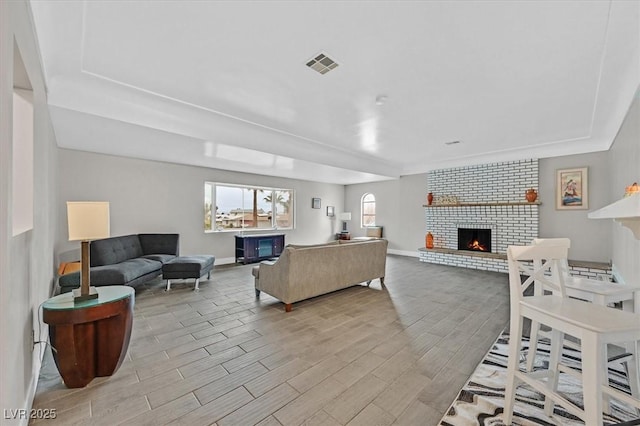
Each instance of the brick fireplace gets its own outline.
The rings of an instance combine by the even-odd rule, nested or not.
[[[528,159],[519,161],[495,163],[457,168],[435,170],[428,173],[427,192],[432,192],[436,200],[442,196],[455,196],[458,201],[458,205],[439,205],[425,206],[426,232],[431,232],[434,237],[434,250],[419,249],[420,261],[479,269],[507,272],[506,257],[506,248],[510,245],[523,245],[538,237],[538,203],[526,203],[525,193],[528,188],[538,188],[538,159]],[[466,235],[470,228],[471,236],[481,230],[483,241],[476,241],[485,250],[461,248],[461,245],[473,244],[473,241],[459,241],[459,234]]]
[[[444,196],[457,196],[458,205],[436,205],[428,206],[425,199],[426,232],[431,232],[434,237],[434,249],[418,248],[419,259],[424,262],[508,273],[506,253],[508,245],[526,245],[539,235],[539,203],[526,203],[525,191],[530,188],[538,188],[538,159],[521,160],[465,167],[435,170],[428,173],[427,192],[432,192],[435,197]],[[489,250],[460,250],[458,241],[459,229],[475,229],[490,230],[490,246]],[[569,260],[570,271],[572,275],[594,278],[601,276],[610,277],[611,273],[610,265],[593,262]]]

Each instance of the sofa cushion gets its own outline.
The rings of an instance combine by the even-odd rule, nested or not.
[[[143,258],[152,260],[157,261],[163,263],[167,263],[176,258],[176,256],[171,254],[149,254],[141,256]]]
[[[58,275],[64,275],[75,272],[81,270],[81,262],[79,261],[76,261],[72,262],[62,262],[59,266],[58,271]]]
[[[137,235],[128,235],[98,240],[93,241],[90,246],[91,256],[91,267],[115,264],[131,259],[139,257],[143,255],[141,244]]]
[[[202,255],[196,255],[192,256],[186,256],[178,257],[167,263],[162,266],[162,272],[197,272],[206,269],[208,267],[213,265],[215,259],[214,256]]]
[[[123,285],[138,278],[139,277],[156,271],[160,274],[162,267],[162,263],[154,260],[142,258],[135,258],[111,265],[105,265],[91,268],[91,285]]]
[[[327,246],[338,245],[339,243],[340,242],[336,240],[328,242],[315,244],[306,245],[294,244],[288,244],[285,246],[293,249],[306,248],[322,247]]]
[[[138,234],[143,253],[146,255],[165,254],[177,256],[179,252],[179,234]]]

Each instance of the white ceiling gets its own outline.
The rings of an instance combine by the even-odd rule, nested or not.
[[[533,157],[538,158],[609,149],[640,82],[640,1],[97,1],[30,1],[43,60],[51,114],[58,144],[65,148],[263,174],[345,184],[388,179],[438,168]],[[306,62],[323,51],[340,65],[323,76],[305,66]],[[382,105],[375,104],[379,95],[388,97]]]

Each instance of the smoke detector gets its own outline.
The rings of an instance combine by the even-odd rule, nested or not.
[[[325,74],[333,69],[335,69],[338,65],[334,60],[330,58],[324,53],[321,53],[315,57],[307,62],[306,65],[312,69],[320,73],[321,74]]]

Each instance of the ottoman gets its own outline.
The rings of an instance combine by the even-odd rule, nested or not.
[[[210,278],[210,273],[214,265],[215,257],[210,255],[194,255],[192,256],[184,256],[175,258],[162,265],[162,271],[163,279],[167,279],[167,284],[166,291],[170,290],[171,283],[171,279],[182,279],[195,278],[195,286],[194,290],[199,290],[199,280],[203,275],[208,274],[208,278]]]

